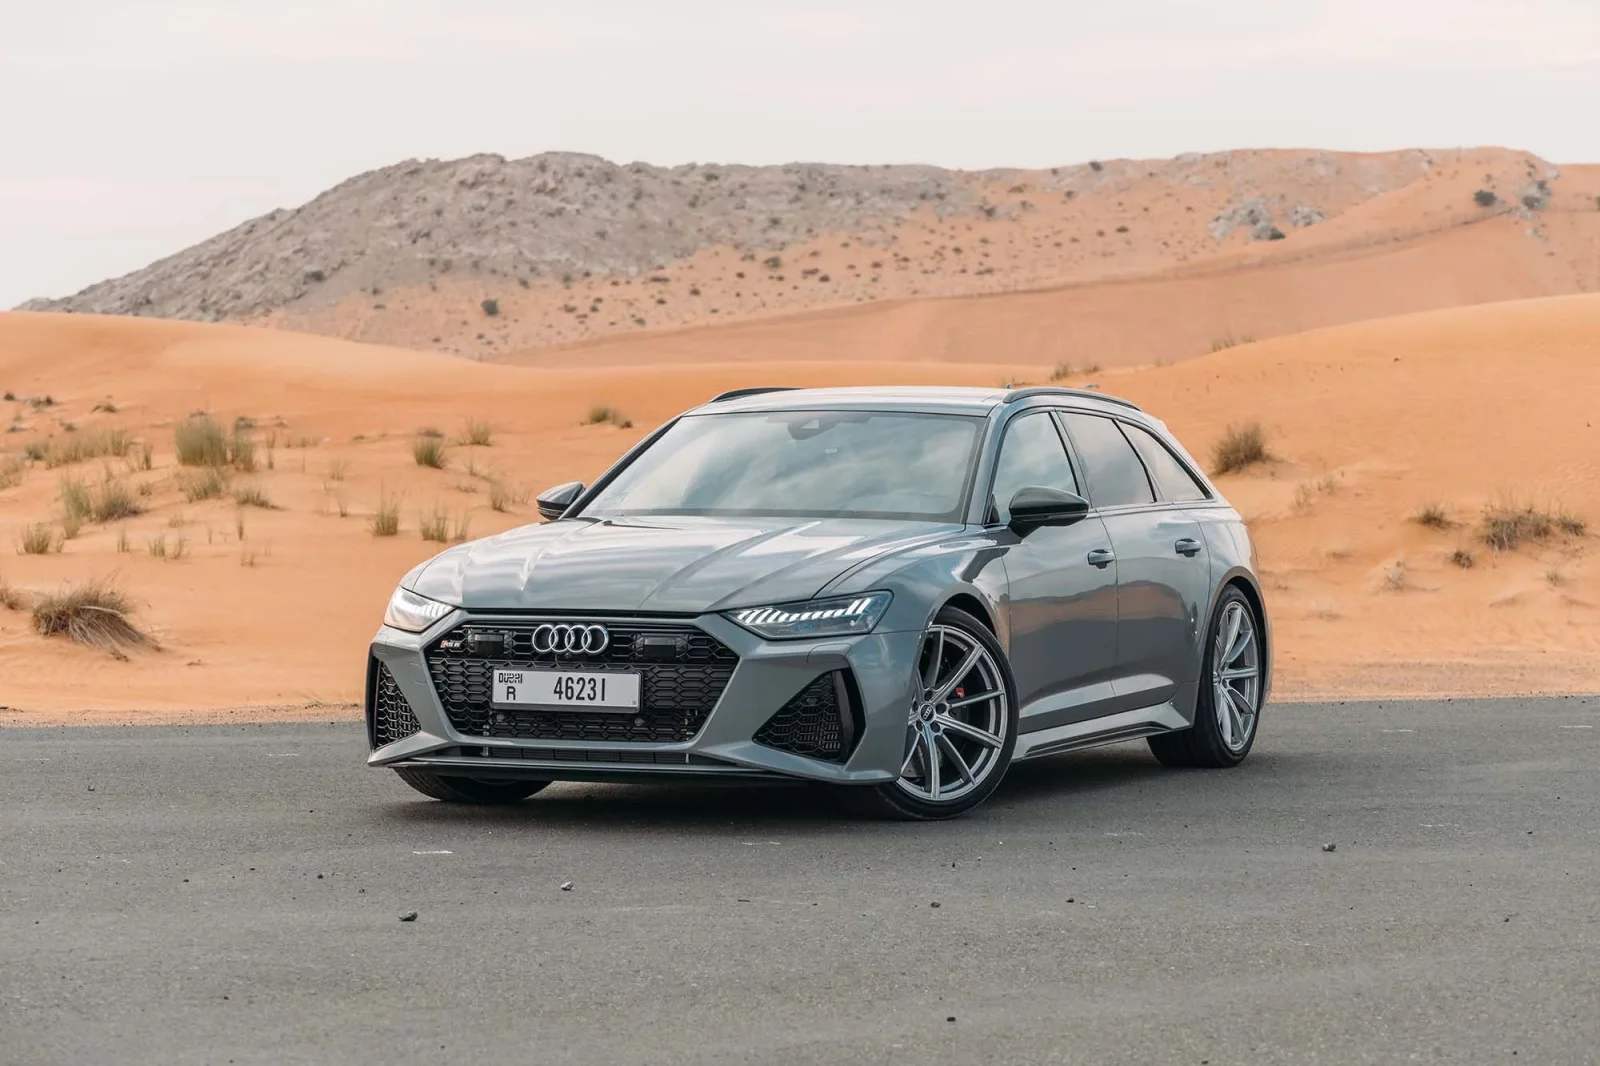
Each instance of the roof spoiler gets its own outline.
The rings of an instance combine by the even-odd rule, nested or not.
[[[1003,402],[1008,404],[1039,395],[1065,395],[1092,398],[1120,405],[1136,411],[1142,410],[1135,404],[1125,399],[1095,391],[1062,387],[1040,386],[1009,390]]]
[[[755,395],[785,391],[794,391],[798,387],[782,386],[764,386],[762,387],[753,387],[731,390],[717,395],[707,402],[714,403]]]

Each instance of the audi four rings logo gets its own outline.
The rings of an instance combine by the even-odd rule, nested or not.
[[[537,653],[599,654],[607,649],[610,642],[609,633],[603,626],[594,624],[542,624],[535,628],[532,634],[532,648]]]

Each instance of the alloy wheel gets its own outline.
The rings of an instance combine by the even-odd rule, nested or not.
[[[917,698],[912,701],[908,722],[908,754],[897,783],[900,789],[923,802],[946,803],[959,800],[984,784],[998,767],[1009,727],[1005,678],[990,651],[972,635],[957,627],[936,623],[927,630],[920,653]]]
[[[1212,660],[1213,703],[1223,744],[1233,753],[1240,752],[1249,744],[1257,722],[1261,689],[1260,647],[1252,614],[1245,604],[1236,600],[1227,604],[1218,625]]]

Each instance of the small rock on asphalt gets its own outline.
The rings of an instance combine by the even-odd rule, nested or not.
[[[418,911],[409,911],[399,915],[399,921],[404,922],[415,922],[418,917]]]
[[[1333,842],[1322,844],[1322,851],[1325,852],[1330,853],[1335,851],[1337,845]]]
[[[573,881],[566,881],[559,886],[561,891],[571,891],[573,887]]]

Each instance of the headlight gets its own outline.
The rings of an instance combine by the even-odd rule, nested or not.
[[[455,608],[449,605],[420,596],[403,588],[397,588],[392,596],[384,615],[384,623],[389,626],[410,632],[421,632]]]
[[[861,595],[728,611],[726,616],[735,623],[763,637],[771,639],[793,639],[849,635],[870,632],[881,618],[892,600],[889,592],[876,592]]]

